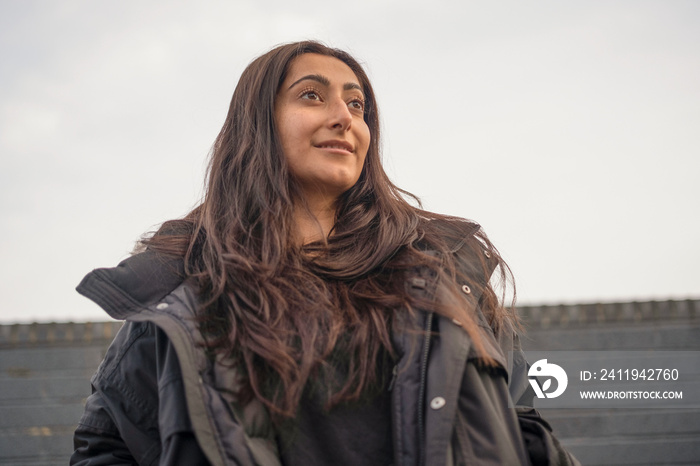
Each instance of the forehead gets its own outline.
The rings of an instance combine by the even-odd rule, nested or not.
[[[340,84],[353,83],[360,85],[359,79],[347,64],[337,58],[313,53],[305,53],[293,59],[284,82],[287,83],[292,83],[305,76],[310,75],[320,75],[328,78],[331,82]]]

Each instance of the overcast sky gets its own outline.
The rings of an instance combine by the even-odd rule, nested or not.
[[[421,197],[427,209],[474,219],[481,223],[513,269],[522,304],[700,298],[700,182],[700,1],[672,1],[358,1],[335,5],[327,2],[21,1],[0,1],[0,322],[106,320],[101,310],[73,290],[82,277],[93,268],[111,266],[127,256],[139,236],[165,220],[185,215],[200,199],[207,153],[223,122],[235,84],[246,64],[278,43],[311,38],[348,50],[365,64],[377,92],[382,117],[385,165],[394,182]]]

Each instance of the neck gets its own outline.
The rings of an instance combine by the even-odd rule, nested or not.
[[[326,200],[315,202],[307,200],[307,205],[295,205],[294,218],[298,244],[305,244],[327,238],[335,223],[335,204]]]

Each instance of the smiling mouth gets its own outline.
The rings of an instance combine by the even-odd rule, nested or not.
[[[317,148],[326,149],[336,150],[340,150],[351,153],[354,152],[352,146],[347,143],[332,141],[334,142],[329,142],[323,143],[316,145]]]

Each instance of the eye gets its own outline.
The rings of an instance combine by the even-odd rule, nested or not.
[[[365,101],[359,98],[355,98],[348,103],[348,106],[353,109],[362,112],[364,112],[365,106]]]
[[[316,101],[320,101],[322,100],[320,95],[319,92],[314,89],[306,89],[301,92],[300,97],[301,98],[307,100]]]

